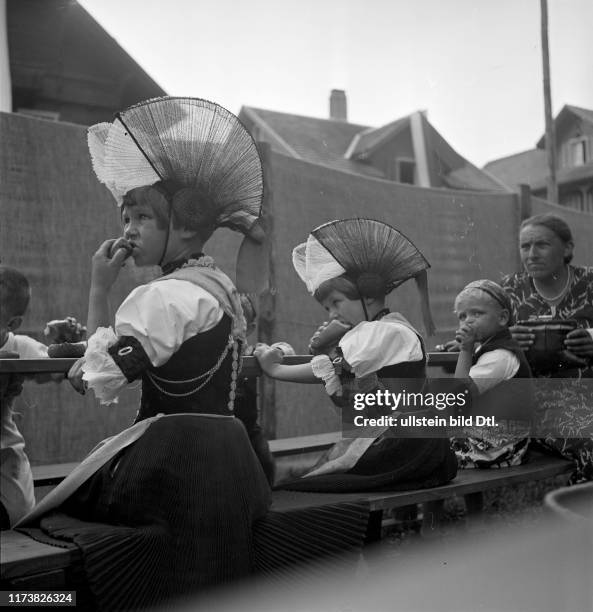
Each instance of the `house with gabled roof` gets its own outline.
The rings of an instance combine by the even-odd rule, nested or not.
[[[507,192],[512,190],[486,172],[479,169],[455,151],[430,123],[425,112],[420,111],[376,128],[347,122],[346,99],[343,90],[333,90],[330,97],[330,117],[326,119],[303,116],[244,106],[241,110],[239,117],[257,140],[269,143],[273,150],[295,158],[357,174],[425,187],[479,191],[497,191]]]
[[[581,211],[593,213],[593,110],[569,105],[565,105],[554,120],[557,168],[557,180],[559,195],[559,204]],[[537,143],[536,148],[492,161],[485,165],[484,169],[510,187],[516,189],[517,184],[525,184],[529,186],[532,194],[541,197],[546,197],[547,158],[545,150],[546,140],[544,134]]]
[[[95,20],[76,0],[6,0],[4,21],[6,32],[6,44],[0,51],[0,55],[7,52],[9,69],[1,80],[0,87],[10,88],[10,95],[2,110],[21,113],[47,119],[88,125],[102,121],[111,121],[115,112],[148,98],[161,96],[167,94],[144,70]]]

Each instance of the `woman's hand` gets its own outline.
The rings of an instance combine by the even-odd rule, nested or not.
[[[464,324],[456,331],[455,338],[459,345],[461,350],[472,351],[474,347],[476,340],[476,333],[473,327],[468,325]]]
[[[85,358],[81,357],[73,364],[69,371],[67,376],[70,383],[75,390],[82,395],[84,395],[86,391],[87,387],[87,383],[82,379],[83,373],[82,367],[85,362]]]
[[[527,327],[519,325],[510,326],[509,330],[511,334],[513,339],[517,342],[524,351],[529,349],[533,344],[535,336],[531,330]]]
[[[274,371],[279,364],[281,364],[283,357],[283,352],[277,348],[273,348],[266,344],[258,343],[256,346],[253,354],[257,359],[264,373],[273,377]]]
[[[92,261],[91,290],[92,289],[108,292],[116,280],[124,262],[129,255],[129,251],[125,247],[123,242],[127,243],[124,238],[106,240],[99,248],[93,256]],[[121,242],[121,246],[117,245]]]
[[[582,358],[593,358],[593,338],[587,329],[580,328],[570,331],[567,335],[564,343],[570,353]]]

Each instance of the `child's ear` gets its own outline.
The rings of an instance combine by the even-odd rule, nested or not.
[[[9,331],[14,331],[18,329],[21,325],[23,320],[23,316],[13,316],[8,322],[7,327]]]
[[[507,327],[510,321],[510,312],[506,309],[502,309],[499,316],[499,320],[501,324],[501,326]]]

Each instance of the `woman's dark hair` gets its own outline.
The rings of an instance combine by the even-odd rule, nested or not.
[[[542,213],[528,218],[523,221],[520,226],[520,230],[524,229],[525,227],[539,225],[545,227],[551,231],[561,240],[566,244],[574,244],[572,233],[570,228],[566,221],[561,217],[552,213]],[[564,261],[567,265],[572,260],[573,254],[571,253],[564,258]]]

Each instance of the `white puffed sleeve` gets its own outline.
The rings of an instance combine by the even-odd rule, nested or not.
[[[157,367],[165,363],[179,348],[183,342],[199,333],[213,328],[222,319],[223,311],[218,302],[210,293],[188,281],[169,279],[138,287],[132,291],[117,311],[115,319],[115,331],[118,336],[133,336],[140,342],[152,364]]]
[[[487,352],[480,356],[475,364],[469,369],[469,376],[475,384],[481,394],[505,380],[512,378],[517,372],[520,366],[519,359],[510,351],[506,349],[495,349],[495,350]]]
[[[217,325],[224,313],[216,299],[205,290],[188,281],[169,279],[138,287],[132,291],[117,311],[115,319],[115,332],[110,328],[100,328],[89,339],[83,367],[83,378],[94,391],[96,397],[103,403],[117,402],[117,395],[130,383],[108,353],[108,349],[115,344],[120,336],[130,336],[138,340],[152,365],[157,367],[166,363],[185,341],[201,332],[207,331]]]
[[[355,376],[359,378],[375,372],[387,366],[405,362],[420,361],[423,356],[420,342],[416,334],[406,326],[394,321],[381,321],[362,322],[344,335],[339,344],[346,362],[351,366]]]

